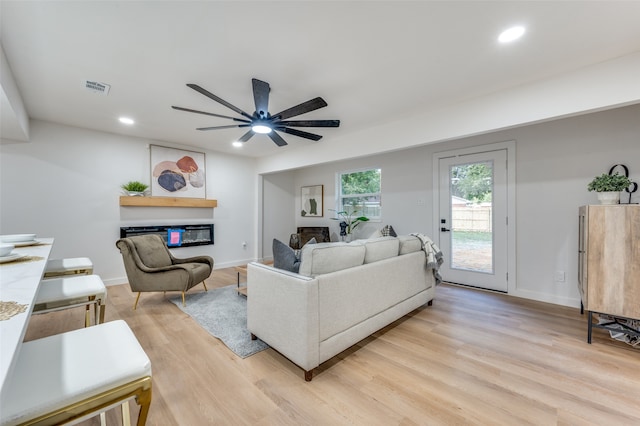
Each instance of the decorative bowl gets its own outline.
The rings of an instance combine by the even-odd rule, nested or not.
[[[14,245],[13,244],[1,243],[0,246],[0,257],[4,257],[9,255],[12,251],[14,249]]]

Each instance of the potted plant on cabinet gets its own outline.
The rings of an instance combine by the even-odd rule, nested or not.
[[[131,181],[127,183],[120,186],[129,196],[143,196],[148,187],[149,186],[138,181]]]
[[[631,184],[631,180],[627,177],[616,173],[612,175],[606,173],[596,177],[588,184],[587,191],[596,191],[599,200],[601,204],[618,204],[620,197],[620,191],[624,190]]]

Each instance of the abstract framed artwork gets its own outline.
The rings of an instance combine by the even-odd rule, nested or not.
[[[154,145],[150,145],[151,195],[163,197],[197,198],[206,199],[206,177],[205,154],[202,153]]]
[[[301,216],[306,217],[323,217],[323,185],[315,185],[313,186],[307,186],[301,187]]]

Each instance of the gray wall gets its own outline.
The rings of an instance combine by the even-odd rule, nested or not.
[[[289,186],[289,202],[281,191],[273,204],[269,187],[264,191],[264,210],[273,218],[281,217],[290,222],[270,223],[264,230],[264,258],[271,257],[270,240],[274,237],[287,241],[296,226],[330,226],[334,234],[338,232],[337,222],[329,219],[333,213],[327,210],[335,207],[335,188],[336,172],[373,167],[382,167],[383,207],[383,223],[368,223],[360,229],[360,236],[365,237],[384,224],[391,224],[399,233],[422,232],[439,238],[434,231],[432,177],[432,156],[437,152],[510,140],[516,141],[516,285],[512,295],[571,306],[579,306],[577,287],[577,207],[584,204],[597,203],[595,194],[587,191],[586,186],[594,176],[607,172],[613,164],[622,163],[628,165],[633,180],[640,183],[640,105],[617,109],[512,129],[499,132],[352,160],[329,163],[286,172],[288,178],[293,172],[293,186]],[[324,218],[304,218],[299,215],[300,186],[324,184]],[[566,271],[566,280],[563,284],[554,281],[554,271]],[[289,210],[293,203],[295,222],[291,224]],[[640,193],[636,193],[632,201],[640,203]],[[274,173],[269,179],[277,179]]]
[[[55,237],[52,257],[66,257],[87,256],[93,260],[96,272],[109,284],[127,282],[120,253],[115,246],[121,226],[156,224],[215,223],[215,245],[173,249],[173,253],[179,257],[201,254],[214,256],[216,268],[242,264],[254,259],[258,250],[255,239],[255,201],[256,197],[255,162],[250,159],[205,151],[207,175],[206,188],[207,198],[218,199],[218,207],[214,209],[192,208],[119,207],[120,185],[133,179],[149,183],[149,144],[172,146],[162,142],[123,136],[32,120],[30,142],[18,143],[5,143],[0,146],[0,234],[35,233],[40,237]],[[178,148],[195,149],[172,145]]]

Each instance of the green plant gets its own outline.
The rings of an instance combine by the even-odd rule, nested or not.
[[[125,191],[134,192],[144,192],[148,187],[149,186],[145,184],[138,181],[129,181],[128,183],[121,185],[121,188],[125,190]]]
[[[338,217],[331,219],[336,220],[340,220],[346,224],[346,233],[351,234],[360,223],[363,222],[369,221],[368,217],[362,216],[356,216],[359,211],[353,211],[349,213],[345,211],[338,211],[334,209],[329,209],[330,211],[334,211]]]
[[[612,175],[606,173],[596,177],[589,183],[587,187],[588,191],[605,192],[611,192],[609,191],[617,192],[621,191],[628,187],[631,183],[631,181],[628,177],[621,175],[617,172]]]

